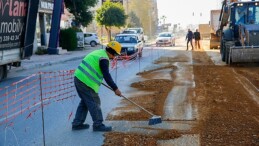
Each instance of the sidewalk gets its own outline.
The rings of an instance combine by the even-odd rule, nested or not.
[[[21,67],[18,67],[14,69],[17,71],[26,70],[36,68],[53,65],[53,64],[57,64],[63,62],[75,60],[82,59],[90,52],[97,49],[101,49],[102,47],[103,46],[99,45],[95,47],[92,47],[88,46],[84,49],[79,49],[75,51],[72,51],[61,53],[57,55],[51,55],[47,54],[43,55],[39,55],[33,54],[29,60],[26,59],[21,61]]]

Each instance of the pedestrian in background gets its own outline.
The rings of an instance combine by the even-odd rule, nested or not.
[[[188,32],[186,36],[187,43],[187,47],[186,52],[188,49],[188,44],[190,43],[192,47],[192,51],[193,49],[193,42],[192,44],[193,38],[193,32],[189,29],[188,28]]]
[[[74,81],[77,92],[81,100],[77,108],[76,114],[74,119],[72,123],[72,130],[76,130],[87,129],[89,128],[89,124],[84,124],[87,115],[89,111],[93,121],[93,131],[100,131],[104,132],[113,130],[111,126],[105,126],[103,123],[103,117],[100,105],[101,105],[100,99],[98,95],[99,89],[104,78],[106,82],[114,91],[116,95],[121,96],[121,92],[116,85],[113,80],[109,72],[109,59],[115,58],[115,56],[119,55],[121,51],[121,44],[115,41],[111,41],[106,47],[105,49],[96,50],[86,55],[78,67],[75,71],[74,76]]]
[[[201,38],[200,33],[197,28],[195,33],[194,31],[195,46],[196,50],[197,48],[200,49],[200,40]]]

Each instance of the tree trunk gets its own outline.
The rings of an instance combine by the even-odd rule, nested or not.
[[[108,39],[107,37],[109,43],[111,40],[111,28],[109,27],[105,27],[105,28],[107,32],[107,35]]]

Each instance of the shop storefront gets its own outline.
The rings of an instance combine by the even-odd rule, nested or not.
[[[37,22],[36,34],[37,42],[38,46],[46,46],[48,45],[49,35],[50,30],[51,26],[52,15],[54,3],[53,0],[40,0],[39,5],[39,10]]]

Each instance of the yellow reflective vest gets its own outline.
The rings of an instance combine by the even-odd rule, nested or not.
[[[74,75],[82,82],[86,85],[91,88],[97,93],[98,93],[99,89],[103,79],[103,75],[100,68],[100,59],[105,58],[105,59],[109,59],[107,54],[105,50],[101,49],[99,50],[97,50],[90,53],[86,56],[84,58],[78,67],[75,71]]]

